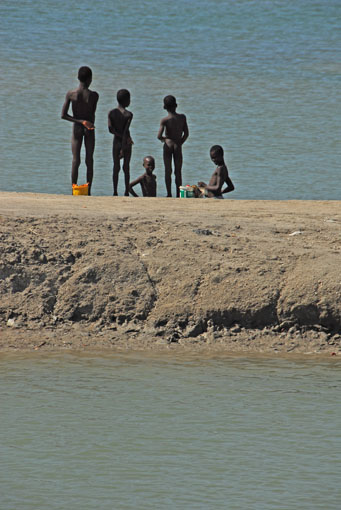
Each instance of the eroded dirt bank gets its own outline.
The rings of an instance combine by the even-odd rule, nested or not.
[[[341,282],[340,237],[341,215],[340,202],[211,201],[207,200],[137,199],[118,197],[73,197],[2,192],[0,196],[0,349],[31,348],[160,348],[177,345],[193,349],[205,348],[256,352],[341,353]]]

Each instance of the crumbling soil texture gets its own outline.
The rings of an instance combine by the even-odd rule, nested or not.
[[[340,234],[341,218],[339,202],[280,202],[186,199],[136,199],[120,197],[77,197],[0,193],[0,349],[116,348],[121,349],[204,349],[236,352],[309,353],[341,354],[341,291]]]

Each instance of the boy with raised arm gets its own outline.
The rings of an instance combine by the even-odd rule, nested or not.
[[[129,188],[130,193],[135,197],[139,197],[133,189],[134,185],[140,184],[143,196],[144,197],[156,197],[156,177],[153,173],[155,166],[155,161],[152,156],[148,156],[143,159],[143,166],[145,169],[145,173],[130,183]]]
[[[180,114],[176,112],[177,105],[175,97],[171,95],[169,95],[164,98],[164,108],[169,114],[161,120],[159,131],[157,136],[160,141],[164,143],[163,150],[163,157],[165,169],[165,180],[167,192],[167,197],[172,197],[171,188],[172,158],[174,162],[174,169],[176,189],[176,196],[180,197],[180,191],[179,189],[182,184],[182,176],[181,172],[183,159],[182,154],[182,146],[188,137],[189,133],[186,117],[184,114]]]
[[[114,135],[113,144],[113,195],[117,196],[118,181],[120,169],[120,159],[123,158],[123,169],[125,177],[125,196],[129,196],[130,163],[133,142],[131,138],[129,129],[133,116],[131,112],[126,109],[130,103],[130,93],[127,89],[122,89],[117,92],[118,107],[108,112],[108,130]]]
[[[215,170],[212,175],[208,185],[203,182],[198,182],[198,186],[202,189],[206,197],[210,198],[223,199],[223,194],[230,192],[234,190],[234,186],[228,174],[228,170],[225,164],[224,157],[224,152],[222,146],[216,145],[211,147],[210,152],[210,156],[213,163],[217,166]],[[226,183],[226,187],[223,189],[224,183]]]
[[[77,184],[78,178],[78,172],[81,160],[80,156],[83,139],[85,147],[85,159],[87,170],[87,182],[89,183],[88,194],[91,195],[91,186],[93,178],[93,156],[95,145],[95,136],[94,127],[96,109],[99,96],[98,93],[89,89],[92,79],[92,70],[88,67],[84,66],[79,69],[78,74],[79,84],[78,88],[67,92],[64,104],[62,108],[61,118],[73,122],[72,141],[71,143],[73,156],[71,178],[72,176],[72,184]],[[70,103],[72,107],[73,116],[68,114]]]

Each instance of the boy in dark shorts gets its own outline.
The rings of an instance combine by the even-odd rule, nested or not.
[[[234,190],[234,186],[228,174],[228,170],[225,164],[224,159],[224,152],[222,146],[216,145],[210,148],[210,156],[213,163],[217,165],[217,167],[213,173],[210,180],[208,185],[203,182],[198,182],[198,186],[207,198],[223,199],[223,194],[230,192]],[[223,189],[224,182],[227,186]]]
[[[145,169],[145,173],[129,184],[129,192],[135,197],[139,197],[133,189],[134,185],[140,184],[141,186],[142,193],[144,197],[156,197],[156,177],[153,173],[155,166],[155,161],[153,157],[148,156],[143,159],[143,166]]]
[[[61,118],[73,122],[72,140],[71,144],[73,157],[72,164],[72,184],[77,184],[79,167],[81,161],[80,156],[83,139],[85,147],[85,159],[87,170],[87,182],[89,183],[88,194],[91,195],[91,186],[93,178],[93,156],[95,145],[95,134],[94,129],[95,115],[97,104],[99,97],[98,93],[89,89],[92,79],[92,72],[89,67],[83,66],[78,70],[78,78],[80,83],[78,88],[67,92],[64,104],[62,108]],[[72,106],[73,117],[68,113],[70,102]]]
[[[114,135],[113,144],[113,195],[117,196],[118,181],[120,169],[120,159],[123,159],[123,169],[125,177],[125,196],[129,196],[130,163],[133,142],[131,138],[129,129],[134,115],[126,109],[130,103],[130,93],[127,89],[122,89],[117,92],[118,107],[108,112],[108,130]]]
[[[160,141],[164,143],[163,150],[163,155],[165,170],[165,180],[167,192],[167,197],[172,197],[171,188],[172,158],[174,162],[174,169],[176,189],[176,196],[180,197],[180,191],[179,189],[182,184],[182,177],[181,173],[183,160],[182,153],[182,146],[188,137],[189,133],[186,117],[184,114],[180,114],[176,112],[177,104],[174,96],[169,95],[164,98],[164,108],[169,114],[161,120],[160,126],[157,137]]]

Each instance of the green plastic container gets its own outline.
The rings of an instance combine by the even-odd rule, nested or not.
[[[180,198],[194,198],[194,192],[192,187],[190,186],[181,186],[180,189]]]

